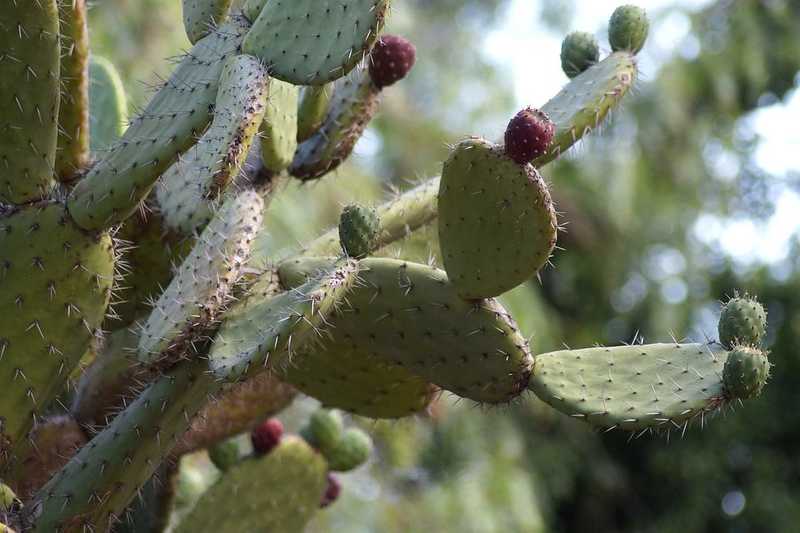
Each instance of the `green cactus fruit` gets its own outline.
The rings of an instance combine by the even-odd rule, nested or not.
[[[156,197],[167,227],[183,235],[190,235],[201,230],[209,221],[213,212],[212,204],[220,198],[240,169],[254,140],[266,111],[269,79],[265,68],[252,56],[241,55],[231,57],[223,68],[216,100],[214,118],[209,128],[192,148],[182,155],[165,173],[156,189]]]
[[[172,452],[177,456],[210,446],[219,441],[251,430],[263,420],[278,413],[290,405],[297,392],[294,388],[280,381],[271,373],[265,372],[245,381],[231,385],[223,389],[216,400],[206,405],[194,419],[190,428],[183,436]]]
[[[211,118],[223,66],[229,57],[236,54],[249,24],[242,16],[231,16],[229,20],[196,44],[183,59],[168,80],[149,102],[142,113],[133,120],[121,139],[99,160],[73,190],[68,201],[69,212],[78,225],[87,229],[100,229],[119,223],[132,214],[148,194],[159,176],[171,165],[178,155],[194,144],[198,135],[205,129]]]
[[[272,76],[295,85],[319,85],[343,77],[359,63],[370,49],[381,31],[390,0],[295,0],[272,2],[262,10],[242,44],[243,53],[256,55],[268,65]]]
[[[634,83],[638,71],[634,55],[626,51],[613,53],[575,77],[554,97],[540,109],[556,124],[556,133],[552,144],[547,152],[533,161],[533,165],[539,168],[559,157],[582,138],[601,125],[606,116],[618,105]]]
[[[50,533],[54,531],[105,531],[120,518],[124,510],[171,450],[176,441],[187,429],[193,416],[219,389],[219,383],[208,373],[205,359],[184,362],[152,383],[83,448],[37,493],[30,505],[26,506],[26,519],[33,533]]]
[[[327,350],[344,344],[352,346],[359,353],[367,352],[375,358],[395,363],[426,380],[463,397],[486,403],[507,402],[519,395],[526,387],[533,364],[526,340],[521,336],[515,323],[502,306],[494,300],[468,301],[461,299],[443,271],[424,265],[386,258],[367,258],[359,262],[359,282],[350,289],[342,309],[328,318],[331,327],[326,337],[321,339],[317,350]],[[287,286],[293,286],[318,268],[319,259],[306,261],[292,261],[282,264],[279,270],[282,282]],[[302,358],[299,353],[293,361],[298,365]]]
[[[3,170],[0,180],[0,201],[21,204],[44,197],[52,189],[57,139],[59,104],[59,76],[60,60],[58,8],[56,0],[9,2],[0,11],[0,91],[3,97],[0,103],[0,165]]]
[[[333,94],[333,84],[324,84],[326,85],[307,86],[303,90],[300,98],[297,121],[297,142],[301,143],[309,138],[320,129],[327,114]]]
[[[9,513],[12,509],[12,507],[20,503],[15,493],[9,486],[4,483],[0,481],[0,513]]]
[[[380,92],[372,81],[367,70],[359,69],[334,84],[332,99],[325,119],[319,130],[299,145],[293,161],[289,169],[291,175],[304,180],[316,179],[337,168],[351,153],[356,143],[371,120],[378,110]]]
[[[220,471],[225,472],[235,465],[240,461],[240,452],[238,444],[233,440],[226,440],[213,445],[208,451],[209,458]]]
[[[283,172],[291,163],[297,147],[298,109],[298,98],[299,90],[297,86],[275,79],[271,79],[270,83],[268,100],[260,131],[262,160],[266,168],[275,173]]]
[[[160,296],[147,320],[142,327],[137,352],[139,361],[146,364],[157,363],[175,353],[181,354],[186,342],[192,340],[195,333],[215,320],[219,311],[229,303],[231,289],[238,280],[248,259],[254,236],[260,228],[262,219],[263,201],[255,191],[244,190],[237,195],[228,198],[197,240],[191,253],[183,262],[167,288]]]
[[[311,338],[321,335],[321,329],[326,328],[328,315],[341,304],[349,289],[357,279],[358,265],[352,260],[333,266],[317,277],[292,290],[271,298],[265,298],[257,291],[242,299],[226,313],[224,321],[214,341],[209,357],[209,365],[212,372],[218,379],[236,381],[263,371],[267,364],[275,368],[291,367],[293,353]]]
[[[591,34],[587,32],[576,31],[571,33],[563,40],[560,54],[562,70],[569,78],[573,78],[580,74],[599,61],[599,46],[595,37]]]
[[[755,299],[747,295],[741,298],[737,295],[724,304],[721,311],[718,328],[720,343],[727,348],[731,348],[735,345],[743,345],[756,347],[760,346],[766,333],[767,321],[765,308]]]
[[[722,374],[726,398],[743,400],[757,397],[761,392],[769,377],[771,365],[766,354],[757,348],[750,346],[734,346],[725,363]]]
[[[127,98],[122,81],[114,65],[106,58],[93,54],[90,59],[89,76],[89,96],[90,144],[91,152],[95,154],[101,154],[115,143],[123,133],[127,118]]]
[[[212,531],[216,533],[262,532],[267,533],[302,533],[318,507],[327,485],[327,466],[323,457],[298,437],[286,437],[277,448],[267,455],[243,461],[230,469],[203,495],[190,513],[176,528],[176,533],[193,533],[201,531]]]
[[[649,29],[649,23],[645,9],[632,5],[624,5],[617,8],[613,13],[609,22],[609,41],[614,51],[626,50],[635,54],[639,52],[644,45],[648,35]]]
[[[9,451],[2,443],[11,445],[24,437],[33,422],[59,393],[99,329],[110,300],[114,273],[115,254],[111,239],[107,234],[93,235],[85,233],[71,223],[62,204],[31,205],[0,215],[0,308],[5,315],[0,324],[0,379],[5,385],[0,392],[0,449],[3,455]]]
[[[72,181],[88,165],[90,157],[89,125],[89,44],[87,20],[87,6],[85,0],[59,1],[61,58],[60,63],[61,97],[59,109],[59,127],[55,165],[55,174],[59,180],[67,182]]]
[[[183,0],[182,5],[183,21],[187,36],[191,43],[195,43],[210,33],[217,27],[224,22],[230,9],[232,0]]]
[[[624,430],[669,429],[684,427],[691,421],[717,411],[725,402],[722,378],[722,371],[729,353],[714,344],[652,344],[557,351],[536,356],[536,364],[529,388],[541,399],[563,413],[580,419],[599,428],[620,428]]]
[[[353,470],[366,462],[371,454],[373,446],[372,440],[368,434],[357,428],[348,428],[342,435],[338,442],[331,448],[323,448],[322,451],[328,461],[330,470],[345,472]]]
[[[378,233],[380,229],[380,220],[375,209],[369,208],[356,204],[345,206],[340,216],[339,233],[342,248],[346,255],[358,259],[365,257],[373,250],[378,238]]]
[[[439,178],[433,178],[390,200],[377,208],[377,212],[380,223],[377,241],[374,246],[375,251],[389,243],[402,239],[414,231],[434,221],[438,215],[437,199],[440,182]],[[337,226],[309,243],[302,254],[307,257],[316,257],[336,255],[341,251],[341,243]],[[263,263],[265,258],[253,257],[257,265]]]
[[[547,185],[532,165],[521,166],[508,157],[502,148],[482,139],[470,138],[458,144],[444,165],[439,194],[439,238],[445,268],[460,297],[471,299],[497,296],[528,280],[546,264],[555,246],[557,233],[557,223],[555,211]]]
[[[322,451],[332,450],[337,445],[341,439],[343,434],[343,421],[341,415],[336,411],[325,409],[319,409],[311,415],[308,422],[306,436],[308,443]]]

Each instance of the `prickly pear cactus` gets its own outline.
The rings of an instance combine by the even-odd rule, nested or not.
[[[530,391],[558,410],[595,426],[643,432],[685,427],[731,403],[758,397],[773,368],[763,347],[767,315],[755,299],[735,297],[725,304],[719,324],[720,344],[660,344],[567,350],[536,355],[507,309],[494,299],[536,275],[553,257],[559,224],[542,168],[600,126],[628,93],[638,73],[636,55],[646,40],[649,25],[643,10],[625,5],[613,14],[609,30],[612,53],[601,60],[598,43],[588,34],[572,33],[563,43],[561,61],[570,82],[542,107],[528,106],[511,119],[502,146],[473,136],[454,145],[441,173],[377,207],[349,206],[338,225],[313,240],[279,250],[255,242],[273,243],[264,213],[290,180],[304,182],[328,176],[345,161],[381,105],[381,92],[403,79],[416,62],[416,47],[402,37],[381,35],[390,0],[183,0],[184,28],[193,45],[140,112],[129,118],[122,80],[110,61],[90,55],[85,1],[15,0],[0,11],[0,329],[0,531],[62,533],[137,529],[144,514],[150,531],[243,531],[300,532],[318,509],[333,505],[343,486],[329,471],[350,471],[368,461],[374,448],[367,432],[343,425],[340,413],[316,412],[298,437],[287,436],[275,415],[304,393],[324,406],[375,419],[433,413],[442,393],[501,407]],[[436,221],[444,269],[387,256],[386,248]],[[178,494],[171,496],[173,466],[207,448],[219,479],[214,485],[186,483],[178,465]],[[247,457],[239,445],[247,432],[255,454]]]

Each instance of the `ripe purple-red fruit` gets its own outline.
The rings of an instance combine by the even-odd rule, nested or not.
[[[523,165],[544,154],[551,145],[555,132],[555,125],[545,113],[532,107],[527,107],[519,112],[509,123],[505,135],[505,152],[517,163]]]
[[[338,499],[342,489],[341,483],[332,475],[328,473],[327,479],[328,485],[325,492],[322,497],[320,503],[320,507],[324,508],[330,505]]]
[[[404,78],[415,64],[416,56],[416,49],[414,45],[403,37],[392,35],[387,35],[380,38],[371,51],[369,61],[369,72],[374,85],[380,89],[391,85]]]
[[[262,423],[253,430],[251,434],[251,440],[255,454],[262,455],[267,454],[279,444],[284,430],[283,425],[278,419],[270,418]]]

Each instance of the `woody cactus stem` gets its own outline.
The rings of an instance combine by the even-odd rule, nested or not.
[[[416,61],[415,46],[401,37],[381,35],[390,0],[278,1],[183,0],[184,24],[193,46],[145,107],[122,132],[127,113],[124,88],[110,60],[89,57],[85,1],[17,0],[0,11],[0,287],[0,531],[51,532],[106,531],[123,518],[132,499],[164,461],[207,446],[223,475],[192,511],[173,515],[174,531],[300,531],[318,509],[333,504],[342,486],[329,472],[354,469],[367,460],[372,448],[369,436],[357,429],[342,430],[340,414],[320,410],[302,433],[308,440],[283,435],[275,416],[299,391],[318,398],[325,406],[375,418],[399,418],[427,409],[443,391],[484,404],[506,404],[529,390],[560,411],[599,427],[643,431],[680,427],[729,403],[758,396],[772,369],[763,345],[767,314],[752,297],[732,298],[721,311],[720,344],[663,344],[564,351],[534,355],[535,340],[523,338],[511,314],[495,298],[559,260],[552,256],[560,226],[543,168],[597,128],[628,92],[638,72],[636,56],[648,34],[644,11],[626,5],[611,17],[611,54],[601,60],[597,43],[587,34],[572,33],[562,47],[562,63],[571,81],[548,102],[523,109],[510,123],[502,146],[473,136],[456,143],[440,174],[374,208],[356,205],[345,208],[339,226],[293,249],[279,251],[253,245],[273,228],[263,227],[264,213],[283,180],[322,178],[344,162],[380,105],[379,93],[406,76]],[[371,255],[437,219],[445,269]],[[252,431],[257,454],[246,458],[229,438]],[[69,410],[61,401],[72,382],[79,383]]]

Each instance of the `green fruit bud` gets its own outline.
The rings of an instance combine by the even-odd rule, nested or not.
[[[231,467],[239,462],[240,455],[239,452],[239,448],[236,442],[232,440],[226,440],[215,445],[208,450],[209,457],[216,467],[221,471],[226,471]]]
[[[754,298],[745,295],[741,297],[736,296],[727,302],[722,308],[718,326],[720,343],[729,348],[737,344],[757,347],[761,345],[766,332],[766,313],[762,305]]]
[[[641,50],[647,38],[649,27],[649,22],[645,10],[637,6],[631,5],[625,5],[617,8],[611,16],[609,26],[609,39],[611,46],[614,51],[627,50],[635,54]]]
[[[380,221],[376,210],[356,204],[352,204],[344,208],[340,217],[339,232],[342,248],[347,255],[354,258],[363,258],[371,252],[380,231]]]
[[[771,366],[765,353],[755,348],[747,346],[736,346],[730,353],[723,369],[723,381],[726,394],[730,399],[749,399],[759,395],[769,376]]]
[[[576,31],[568,35],[562,43],[561,52],[561,61],[562,69],[569,78],[573,78],[599,61],[599,46],[597,41],[593,35],[589,33]]]
[[[356,428],[349,428],[342,436],[340,440],[335,447],[325,454],[329,464],[329,468],[333,471],[349,471],[354,469],[366,462],[372,450],[372,439],[363,431]]]
[[[313,414],[310,419],[308,425],[308,430],[304,437],[308,440],[310,444],[324,453],[332,449],[337,446],[342,437],[343,429],[343,424],[341,416],[338,412],[324,409],[320,409]]]

